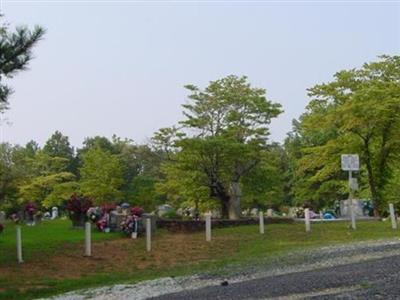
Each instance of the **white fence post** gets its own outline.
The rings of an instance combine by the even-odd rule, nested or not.
[[[259,212],[259,226],[260,234],[264,234],[264,214],[263,212]]]
[[[309,208],[305,208],[304,212],[305,220],[305,228],[306,232],[310,232],[310,217]]]
[[[151,218],[146,218],[146,249],[149,253],[151,250]]]
[[[349,202],[350,208],[351,224],[351,228],[354,230],[356,230],[356,221],[354,207],[353,203],[353,199],[350,199]]]
[[[23,263],[22,252],[22,245],[21,230],[21,226],[17,225],[16,228],[16,234],[17,252],[17,257],[18,263]]]
[[[91,256],[91,224],[90,222],[86,222],[85,225],[85,256]]]
[[[205,214],[206,228],[206,241],[209,242],[211,241],[211,215],[212,214],[209,213]]]
[[[391,219],[392,229],[397,229],[397,222],[395,214],[394,206],[393,203],[390,203],[389,205],[390,215]]]

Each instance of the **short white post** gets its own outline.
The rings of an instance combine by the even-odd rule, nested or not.
[[[148,252],[151,251],[151,220],[150,218],[146,218],[146,249]]]
[[[205,214],[206,226],[206,241],[209,242],[211,241],[211,215],[212,214],[209,213]]]
[[[17,252],[17,257],[18,263],[23,263],[22,252],[22,245],[21,230],[21,226],[17,225],[19,226],[16,226],[16,234]]]
[[[350,202],[349,206],[350,204],[350,208],[351,224],[351,228],[354,230],[356,230],[356,221],[355,214],[354,210],[353,199],[350,199],[349,202]]]
[[[85,225],[85,256],[91,256],[91,224],[90,222],[86,222]]]
[[[397,229],[397,223],[395,213],[394,207],[393,203],[390,203],[389,205],[390,215],[391,219],[392,229]]]
[[[305,228],[306,232],[310,232],[310,217],[309,208],[305,208],[304,212],[305,218]]]
[[[260,234],[264,234],[264,216],[263,212],[259,212],[259,226]]]

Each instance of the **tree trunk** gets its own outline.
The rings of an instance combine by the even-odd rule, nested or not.
[[[371,155],[369,148],[369,140],[365,140],[364,143],[365,148],[364,151],[366,158],[366,164],[368,179],[369,186],[371,194],[373,205],[374,203],[374,214],[375,216],[379,216],[379,214],[381,203],[380,195],[379,194],[375,179],[375,175],[373,171]]]
[[[229,197],[228,207],[229,219],[234,220],[240,219],[241,215],[240,201],[241,195],[241,190],[240,183],[238,182],[231,182],[230,187],[230,199]]]
[[[229,197],[227,200],[223,199],[222,201],[221,199],[221,218],[224,219],[228,219],[229,217]]]

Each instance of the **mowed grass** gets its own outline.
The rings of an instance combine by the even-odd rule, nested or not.
[[[0,237],[0,299],[29,299],[47,296],[76,289],[116,283],[132,283],[157,277],[187,275],[199,272],[220,272],[226,266],[239,266],[243,264],[255,264],[286,253],[290,251],[365,240],[390,239],[398,239],[400,233],[391,229],[390,222],[371,221],[358,223],[358,229],[354,231],[348,228],[348,223],[326,223],[312,224],[312,233],[304,233],[304,224],[279,224],[267,225],[264,236],[259,234],[257,226],[245,226],[217,229],[213,231],[213,239],[211,243],[207,243],[203,232],[188,234],[176,234],[158,230],[153,239],[153,248],[150,253],[146,253],[144,237],[133,241],[119,233],[109,234],[93,232],[93,258],[83,257],[83,230],[73,230],[68,220],[48,221],[34,227],[22,226],[25,264],[16,263],[15,238],[15,229],[13,225],[9,225]]]
[[[58,219],[51,221],[45,221],[35,226],[22,226],[23,250],[24,259],[29,261],[35,254],[41,256],[50,254],[65,243],[80,243],[84,237],[84,231],[81,229],[73,229],[70,221],[66,220]],[[0,266],[9,263],[14,264],[16,257],[16,231],[14,223],[8,222],[4,231],[0,236]],[[93,241],[117,238],[117,235],[107,235],[97,231],[93,231],[92,236]]]

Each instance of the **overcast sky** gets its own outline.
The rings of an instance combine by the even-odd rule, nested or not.
[[[2,1],[1,6],[6,21],[12,26],[24,24],[30,25],[39,24],[47,29],[47,34],[34,51],[36,58],[31,62],[29,71],[18,74],[10,83],[15,91],[10,100],[10,110],[2,117],[8,119],[8,124],[1,125],[2,141],[22,144],[32,139],[42,144],[56,129],[69,136],[73,145],[80,146],[86,136],[103,135],[109,137],[113,134],[134,139],[138,143],[146,141],[158,128],[172,125],[182,118],[180,105],[186,101],[187,94],[183,86],[189,83],[204,87],[208,82],[230,74],[246,75],[254,86],[266,88],[269,99],[281,103],[285,111],[271,126],[271,140],[282,141],[291,127],[291,121],[302,113],[308,101],[306,89],[315,84],[331,80],[334,73],[342,69],[358,67],[382,54],[400,54],[400,3],[395,1],[359,2],[337,1],[277,2],[251,2],[205,1],[201,2],[159,1],[146,2],[130,1]]]

